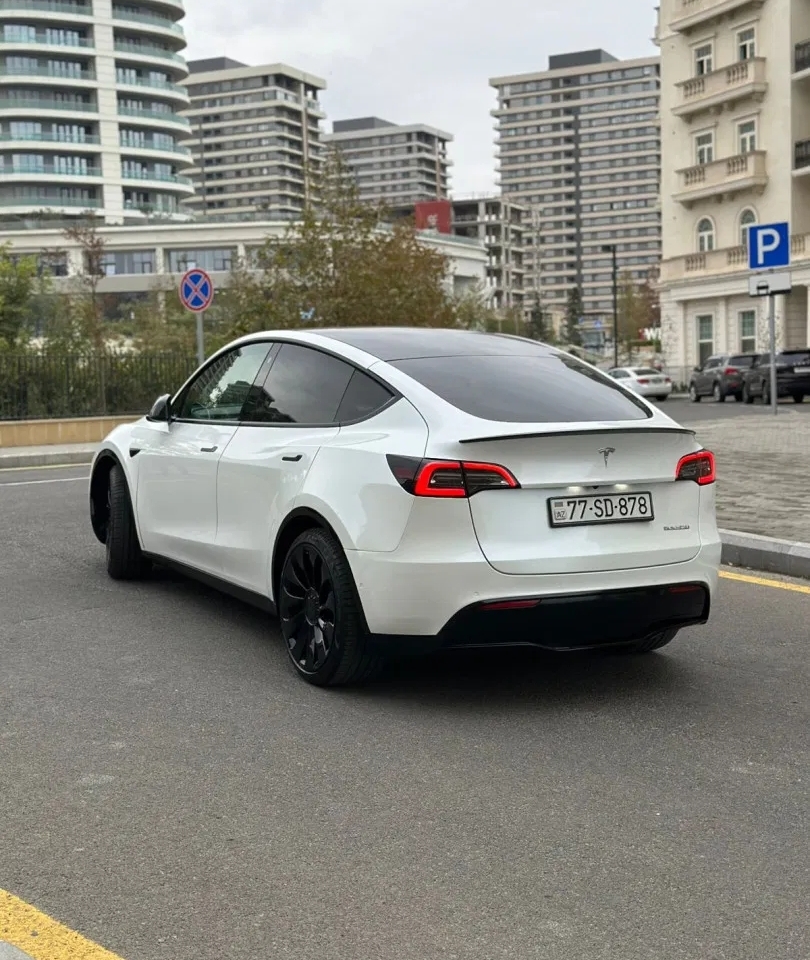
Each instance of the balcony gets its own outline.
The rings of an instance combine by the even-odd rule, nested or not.
[[[118,115],[125,116],[137,121],[156,121],[169,123],[189,128],[190,124],[187,118],[178,114],[169,112],[149,110],[145,109],[141,110],[127,107],[118,106]]]
[[[131,22],[152,26],[169,31],[179,37],[183,37],[183,29],[181,25],[167,18],[153,15],[130,11],[125,8],[113,7],[113,18],[116,20]],[[17,2],[17,0],[8,0],[8,2]]]
[[[0,196],[0,207],[25,207],[38,210],[52,208],[76,207],[81,208],[101,208],[101,200],[91,198],[53,197],[55,196],[33,197],[26,196],[18,197]]]
[[[94,45],[94,40],[80,37],[68,40],[60,41],[40,32],[32,36],[20,36],[16,38],[8,36],[0,36],[0,46],[13,48],[24,47],[31,45],[39,45],[51,47],[57,47],[63,50],[86,49],[92,49]]]
[[[90,3],[84,4],[75,4],[59,2],[59,0],[0,0],[0,11],[18,11],[50,13],[73,16],[92,17],[92,7]]]
[[[766,162],[766,151],[756,151],[679,170],[680,190],[674,195],[674,199],[688,207],[698,201],[712,198],[725,199],[740,193],[754,190],[761,191],[767,183]]]
[[[22,65],[14,66],[0,65],[0,77],[17,77],[22,76],[29,77],[46,78],[50,80],[57,80],[63,85],[70,85],[76,82],[85,82],[94,81],[96,77],[94,70],[84,69],[77,71],[62,71],[46,66],[39,66],[35,67]]]
[[[672,258],[661,262],[660,280],[663,284],[737,273],[747,275],[749,272],[747,247],[737,246]],[[799,234],[791,236],[791,258],[792,262],[810,259],[810,235]]]
[[[151,181],[156,182],[176,184],[189,187],[193,186],[193,181],[187,177],[175,174],[169,174],[146,170],[130,170],[122,170],[122,179],[127,180]]]
[[[11,164],[0,164],[0,175],[10,178],[24,178],[45,176],[49,178],[70,177],[102,177],[101,167],[88,166],[82,168],[68,167],[61,165],[46,164],[39,166],[15,166]]]
[[[67,144],[80,147],[87,146],[92,147],[100,144],[100,137],[96,135],[71,136],[46,132],[22,133],[15,134],[5,131],[0,134],[0,142],[35,142],[45,144],[51,144],[61,147]]]
[[[117,40],[114,44],[114,48],[116,52],[138,56],[171,60],[183,66],[187,63],[182,56],[168,49],[156,46],[145,44],[139,44]]]
[[[670,23],[670,28],[677,32],[687,32],[697,26],[704,25],[711,21],[740,10],[745,7],[760,8],[765,0],[675,0],[674,5],[673,18]]]
[[[92,113],[99,113],[97,104],[80,101],[61,101],[43,98],[19,98],[7,97],[0,99],[0,111],[23,111],[27,113],[31,111],[87,112]]]
[[[766,62],[764,58],[755,58],[750,60],[740,61],[722,69],[676,84],[680,94],[680,102],[671,112],[688,120],[705,111],[714,110],[721,111],[726,105],[730,108],[740,101],[750,98],[762,99],[767,90],[766,73]]]

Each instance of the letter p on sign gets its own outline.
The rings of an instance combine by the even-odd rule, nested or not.
[[[780,268],[788,266],[790,261],[790,248],[789,227],[788,222],[765,225],[756,225],[749,228],[749,268],[753,270]]]

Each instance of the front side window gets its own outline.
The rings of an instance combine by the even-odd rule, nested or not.
[[[703,315],[697,317],[698,360],[701,367],[705,365],[712,354],[714,342],[713,333],[713,315]]]
[[[738,154],[744,154],[756,151],[756,120],[751,120],[738,124]]]
[[[190,385],[180,403],[177,418],[185,420],[235,421],[239,419],[250,389],[269,350],[269,343],[249,344],[229,351],[219,357],[203,369]]]
[[[703,218],[698,222],[697,229],[697,246],[698,252],[711,252],[715,247],[715,234],[713,222],[708,218]]]

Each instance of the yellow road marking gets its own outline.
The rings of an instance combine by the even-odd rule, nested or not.
[[[720,577],[730,580],[779,589],[810,595],[810,586],[791,583],[758,576],[721,571]]]
[[[0,943],[5,941],[36,960],[123,960],[121,958],[89,940],[6,891],[0,889]]]

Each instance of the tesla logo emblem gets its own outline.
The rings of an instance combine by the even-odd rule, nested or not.
[[[612,454],[616,452],[615,448],[609,447],[601,449],[598,452],[603,455],[605,464],[607,467],[609,458]]]

